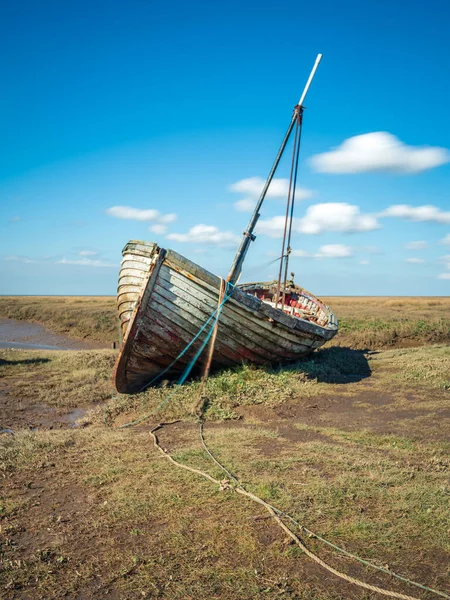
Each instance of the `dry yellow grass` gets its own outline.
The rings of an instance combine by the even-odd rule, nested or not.
[[[450,343],[450,297],[328,297],[323,299],[333,310],[337,314],[339,321],[339,333],[332,343],[362,349],[372,349],[419,346],[425,343]]]

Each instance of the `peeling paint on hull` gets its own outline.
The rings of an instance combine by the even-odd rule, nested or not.
[[[173,251],[158,248],[156,244],[143,242],[129,242],[124,250],[118,289],[118,308],[123,337],[122,345],[114,370],[113,380],[118,393],[136,393],[169,366],[191,341],[217,307],[221,283],[221,279]],[[292,362],[324,344],[337,333],[337,321],[330,310],[328,325],[323,327],[309,321],[290,316],[255,297],[235,288],[231,297],[224,306],[220,317],[212,366],[235,366],[243,363],[272,364]],[[207,335],[205,330],[178,362],[164,375],[169,378],[178,375],[195,355]]]

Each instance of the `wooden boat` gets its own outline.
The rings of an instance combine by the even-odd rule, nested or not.
[[[291,121],[243,238],[226,281],[226,290],[221,279],[172,250],[162,249],[154,243],[131,241],[125,246],[118,288],[118,308],[123,337],[123,341],[114,371],[114,381],[117,392],[134,393],[153,383],[160,375],[170,378],[184,371],[187,365],[192,365],[207,341],[215,322],[205,327],[215,312],[219,317],[211,361],[212,367],[229,367],[247,362],[263,365],[292,362],[320,347],[337,333],[337,319],[329,309],[314,296],[287,280],[303,108],[303,101],[321,58],[319,54],[298,105],[294,109]],[[293,157],[278,281],[236,285],[248,250],[255,237],[253,233],[268,189],[294,127],[295,131]]]
[[[152,243],[131,241],[124,247],[122,266],[120,271],[117,302],[123,338],[121,349],[114,370],[114,384],[119,393],[133,393],[143,388],[169,366],[192,340],[218,306],[222,283],[221,279],[172,250],[165,250]],[[271,299],[276,282],[238,285],[223,306],[220,316],[212,363],[213,367],[227,367],[248,363],[264,365],[292,362],[318,348],[337,333],[337,320],[331,311],[319,300],[301,288],[291,285],[285,290],[286,297],[284,310],[276,309]],[[184,355],[165,372],[165,377],[170,378],[180,373],[198,352],[207,334],[206,328]]]

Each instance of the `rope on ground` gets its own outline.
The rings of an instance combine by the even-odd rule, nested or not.
[[[203,471],[176,461],[170,454],[161,447],[155,432],[161,429],[165,426],[173,424],[178,421],[173,421],[159,424],[150,431],[156,449],[167,459],[177,467],[196,474],[208,480],[212,483],[219,486],[220,490],[231,489],[238,493],[247,497],[265,508],[287,535],[289,535],[305,554],[318,564],[329,572],[348,582],[368,590],[376,592],[386,596],[403,600],[419,600],[418,598],[395,592],[376,586],[364,582],[339,571],[328,564],[310,550],[296,534],[289,529],[270,505],[262,499],[241,487],[233,487],[227,480],[219,481]]]
[[[343,548],[335,544],[318,534],[312,531],[296,520],[289,514],[268,503],[266,504],[279,515],[287,519],[298,527],[302,531],[308,534],[309,537],[317,539],[342,554],[359,562],[364,565],[396,578],[401,581],[424,590],[435,594],[447,599],[450,599],[449,595],[443,592],[434,589],[404,577],[392,571],[370,562],[356,555],[349,552]],[[220,462],[209,448],[204,437],[204,421],[200,419],[199,424],[200,437],[203,447],[206,452],[213,461],[240,489],[245,490],[245,488],[240,482],[238,478],[232,473]]]

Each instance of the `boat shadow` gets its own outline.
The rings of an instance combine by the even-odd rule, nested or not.
[[[320,350],[292,364],[281,366],[276,369],[276,372],[293,371],[304,374],[309,379],[314,379],[320,382],[334,384],[344,384],[355,383],[371,376],[371,370],[367,359],[365,350],[357,350],[346,347],[339,347],[337,346]]]

